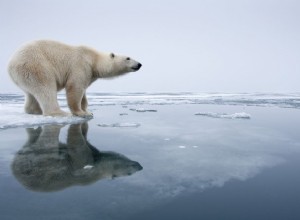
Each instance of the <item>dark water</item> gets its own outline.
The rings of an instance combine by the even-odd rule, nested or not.
[[[143,108],[157,110],[157,112],[140,112],[132,111],[119,105],[94,107],[94,119],[81,124],[37,126],[33,128],[14,128],[0,131],[0,220],[33,219],[113,219],[263,219],[300,219],[300,177],[299,173],[300,139],[300,109],[265,107],[181,104],[183,105],[144,105]],[[194,115],[198,112],[224,112],[230,114],[240,112],[246,112],[251,115],[250,119],[213,118]],[[130,127],[102,127],[97,124],[124,124]],[[137,122],[140,126],[129,126]]]

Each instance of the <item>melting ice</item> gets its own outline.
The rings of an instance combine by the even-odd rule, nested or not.
[[[140,112],[156,112],[155,108],[147,108],[143,106],[156,105],[169,105],[192,104],[234,105],[245,106],[252,106],[290,108],[300,109],[300,93],[280,94],[247,93],[242,94],[216,93],[88,93],[89,107],[118,105],[124,108],[128,108],[133,111]],[[62,124],[76,123],[86,119],[75,117],[48,117],[25,114],[23,109],[24,103],[24,96],[19,94],[0,94],[0,112],[1,116],[0,121],[0,130],[15,127],[28,127],[38,125],[55,123]],[[198,115],[217,118],[229,118],[234,119],[236,118],[249,119],[250,115],[246,113],[236,113],[232,114],[226,113],[200,113],[202,112],[196,114]],[[58,101],[61,107],[68,111],[66,98],[64,94],[58,94]],[[112,126],[124,126],[124,124],[113,124]],[[119,114],[125,115],[124,110]]]

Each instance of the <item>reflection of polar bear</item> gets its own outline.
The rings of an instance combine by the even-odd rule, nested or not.
[[[109,78],[121,75],[130,72],[138,70],[142,65],[136,61],[126,56],[117,56],[112,53],[111,54],[99,53],[92,49],[83,46],[75,47],[52,41],[45,41],[37,41],[27,44],[16,53],[11,60],[8,67],[8,71],[12,79],[26,94],[26,98],[25,111],[30,114],[40,114],[56,116],[64,116],[68,114],[60,110],[57,100],[57,91],[61,90],[65,88],[69,107],[73,115],[84,117],[92,117],[91,113],[87,112],[87,101],[85,93],[88,86],[98,78]]]
[[[87,124],[82,124],[70,125],[66,144],[59,142],[59,135],[61,126],[55,125],[49,125],[42,128],[35,129],[27,128],[28,137],[28,141],[16,155],[12,164],[12,169],[15,176],[21,183],[29,189],[36,191],[57,191],[73,185],[85,185],[104,178],[112,178],[121,176],[130,175],[143,168],[138,162],[132,161],[120,154],[112,152],[101,152],[96,149],[86,140],[87,128]]]

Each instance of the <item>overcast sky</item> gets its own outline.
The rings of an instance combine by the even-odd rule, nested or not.
[[[143,66],[141,70],[112,80],[97,80],[87,91],[112,92],[176,92],[181,91],[204,92],[300,92],[300,0],[189,0],[179,1],[153,0],[149,1],[133,0],[108,1],[96,0],[0,0],[0,63],[1,85],[0,92],[15,92],[20,91],[9,78],[7,71],[7,64],[13,52],[25,42],[40,39],[51,39],[75,45],[87,45],[100,51],[113,52],[130,56],[141,62]]]

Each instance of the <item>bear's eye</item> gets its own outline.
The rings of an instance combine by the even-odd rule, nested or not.
[[[130,57],[127,57],[126,60],[130,60]]]
[[[110,56],[112,58],[116,57],[115,56],[114,53],[111,53]]]

